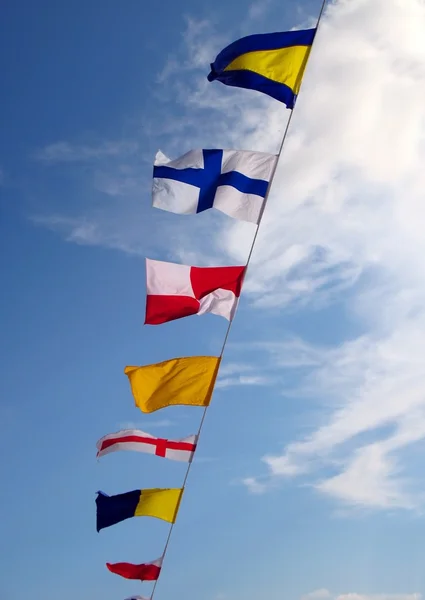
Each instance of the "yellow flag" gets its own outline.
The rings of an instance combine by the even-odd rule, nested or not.
[[[181,498],[183,493],[183,489],[167,488],[169,489],[152,488],[154,489],[145,489],[141,490],[140,498],[135,510],[134,516],[147,516],[161,519],[171,523],[175,522]]]
[[[173,359],[159,363],[139,367],[133,366],[127,366],[124,371],[129,379],[135,403],[144,413],[151,413],[167,406],[178,405],[208,406],[210,401],[221,358],[208,356],[195,356]]]

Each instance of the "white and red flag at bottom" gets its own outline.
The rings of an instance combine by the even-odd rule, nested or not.
[[[123,430],[118,432],[106,435],[99,440],[96,445],[98,450],[97,455],[98,458],[107,454],[117,451],[123,450],[141,452],[147,453],[177,461],[187,462],[191,462],[196,448],[197,440],[197,435],[192,435],[179,440],[170,440],[163,438],[158,438],[140,430]]]
[[[149,563],[145,563],[137,565],[123,562],[121,563],[105,563],[109,571],[122,577],[128,579],[132,579],[144,581],[154,581],[158,579],[162,565],[163,557],[162,557]]]
[[[196,314],[212,313],[223,317],[230,321],[233,318],[241,291],[242,283],[246,267],[242,266],[216,267],[198,267],[146,259],[147,294],[145,324],[155,325]]]

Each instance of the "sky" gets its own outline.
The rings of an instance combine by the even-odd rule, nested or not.
[[[160,6],[142,1],[85,0],[61,3],[50,0],[4,0],[0,27],[2,80],[0,158],[1,371],[0,502],[1,600],[19,600],[24,596],[54,600],[122,599],[137,593],[149,596],[152,584],[127,581],[106,571],[105,562],[147,562],[161,556],[169,525],[154,519],[131,519],[97,533],[95,527],[95,491],[113,494],[148,487],[178,487],[183,481],[185,465],[142,454],[118,453],[96,460],[96,440],[108,433],[132,426],[162,437],[177,438],[196,433],[202,409],[176,406],[146,416],[135,408],[123,367],[191,355],[220,353],[227,321],[214,315],[195,316],[159,326],[144,326],[145,257],[194,265],[245,265],[256,228],[215,211],[184,217],[151,208],[152,159],[158,149],[173,159],[195,148],[226,148],[277,153],[290,111],[270,97],[206,81],[210,63],[224,46],[244,35],[315,26],[320,0],[163,1]],[[425,341],[424,203],[425,175],[425,4],[423,0],[330,0],[319,29],[263,219],[213,397],[155,595],[156,600],[255,600],[259,595],[275,600],[421,600],[425,593],[424,557]]]

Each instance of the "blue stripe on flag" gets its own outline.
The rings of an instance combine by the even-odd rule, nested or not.
[[[186,184],[195,186],[196,187],[201,187],[203,179],[203,170],[194,168],[176,169],[166,166],[154,166],[154,170],[153,175],[154,178],[160,178],[169,179],[182,182]]]
[[[236,70],[234,71],[223,71],[219,80],[226,85],[239,88],[255,90],[264,93],[277,100],[284,103],[288,109],[293,109],[295,105],[296,96],[292,90],[286,85],[282,83],[274,82],[259,74],[246,70]]]
[[[268,185],[268,181],[250,178],[236,171],[232,171],[227,173],[221,174],[218,182],[218,186],[222,186],[227,185],[236,188],[239,192],[247,194],[253,194],[264,198],[266,194]]]
[[[197,212],[198,213],[213,207],[214,200],[221,172],[223,152],[222,150],[203,150],[204,162],[204,167],[203,172],[204,178],[199,197]]]

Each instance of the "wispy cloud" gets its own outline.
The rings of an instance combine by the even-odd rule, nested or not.
[[[259,494],[257,495],[263,494],[268,491],[269,491],[270,487],[270,482],[263,483],[257,478],[251,477],[247,477],[242,479],[241,483],[246,486],[249,492],[253,494]]]
[[[197,69],[204,71],[206,66],[213,60],[216,47],[225,43],[226,37],[218,33],[214,23],[207,19],[200,20],[186,17],[186,27],[182,36],[183,44],[183,52],[177,51],[177,56],[174,54],[168,58],[165,65],[158,75],[157,82],[161,84],[170,79],[171,76],[178,74],[180,78],[182,73],[192,72]]]
[[[393,594],[389,593],[369,594],[350,593],[334,594],[324,588],[322,589],[315,590],[301,597],[301,600],[421,600],[422,596],[420,593],[403,593]]]
[[[122,140],[124,141],[101,141],[100,143],[92,145],[85,144],[79,145],[64,141],[55,142],[48,145],[35,151],[34,156],[35,159],[48,164],[54,164],[63,162],[68,163],[77,162],[96,161],[108,157],[122,157],[134,154],[138,150],[139,146],[138,142]]]
[[[219,378],[216,384],[216,388],[221,389],[236,386],[262,386],[271,383],[270,379],[266,377],[258,375],[239,375],[241,376]]]
[[[339,594],[334,600],[421,600],[422,596],[420,593],[391,594],[387,594],[383,593],[379,594],[368,594],[348,593],[343,594]]]
[[[175,422],[168,419],[163,419],[161,420],[155,420],[143,422],[136,422],[132,421],[120,423],[118,426],[119,429],[139,429],[144,430],[144,428],[152,428],[150,429],[173,427],[175,424]]]
[[[248,16],[250,20],[256,20],[263,17],[267,12],[272,5],[274,0],[257,0],[252,2],[248,10]]]
[[[93,184],[95,189],[108,195],[113,197],[118,196],[132,196],[140,193],[144,182],[140,172],[140,165],[118,164],[112,169],[103,168],[94,171],[94,180]]]
[[[332,596],[331,592],[327,589],[326,588],[322,588],[320,589],[314,590],[302,596],[300,600],[319,600],[331,598]]]
[[[288,444],[281,454],[264,456],[272,486],[278,479],[300,477],[320,492],[353,506],[417,508],[424,502],[424,488],[409,466],[425,438],[425,370],[423,366],[425,322],[425,280],[421,263],[425,245],[419,226],[425,216],[420,190],[425,180],[419,161],[423,160],[424,110],[412,90],[425,90],[425,44],[419,33],[425,22],[425,6],[416,0],[410,0],[402,5],[395,1],[370,3],[362,1],[352,5],[339,1],[330,6],[318,38],[296,114],[294,128],[277,175],[277,187],[266,213],[246,290],[258,305],[272,307],[311,303],[320,309],[321,303],[345,299],[344,307],[363,334],[327,349],[300,341],[301,356],[312,362],[300,385],[300,391],[326,407],[316,428],[303,439]],[[241,225],[229,229],[228,246],[234,258],[245,250],[240,237],[250,238]],[[407,122],[399,121],[399,93],[413,99]],[[412,37],[406,41],[399,23],[401,16],[411,24]],[[283,351],[279,359],[278,343],[274,348],[274,359],[288,369],[288,353]],[[378,13],[393,33],[387,36],[373,18]],[[254,492],[256,478],[248,477],[245,485]],[[268,484],[260,477],[261,491]],[[394,135],[401,145],[390,143]],[[343,50],[348,39],[350,51]]]
[[[220,367],[219,376],[223,377],[235,375],[239,375],[243,373],[252,372],[255,366],[251,363],[243,362],[224,362]]]
[[[278,341],[271,341],[273,340],[245,343],[231,343],[229,345],[232,352],[243,352],[247,357],[252,351],[258,358],[258,353],[261,352],[269,354],[273,360],[269,364],[273,371],[280,367],[287,368],[296,368],[315,367],[321,365],[324,359],[324,354],[327,350],[326,347],[314,346],[300,338],[295,336],[288,336]],[[253,368],[252,363],[247,363],[246,368]],[[222,367],[220,372],[223,373],[224,367]]]
[[[217,592],[212,596],[212,600],[227,600],[228,596],[229,595],[224,592]]]
[[[57,142],[40,149],[33,155],[36,160],[52,168],[59,164],[70,176],[79,180],[79,190],[83,184],[85,202],[69,200],[66,204],[67,215],[57,211],[29,215],[31,221],[61,235],[66,241],[81,245],[106,247],[133,255],[144,255],[150,238],[140,232],[145,227],[140,196],[144,181],[138,142],[129,140],[105,141],[93,144],[74,144],[67,142]],[[63,192],[64,198],[68,198],[66,187]],[[103,197],[107,202],[100,204],[99,199]]]
[[[271,317],[284,311],[313,310],[318,312],[336,302],[350,325],[350,336],[339,331],[339,343],[323,348],[297,337],[271,340],[276,346],[262,349],[271,354],[276,370],[296,369],[301,382],[298,392],[325,406],[319,421],[304,438],[297,437],[278,453],[263,457],[270,482],[298,476],[321,493],[354,506],[414,508],[421,504],[423,490],[412,472],[408,471],[408,458],[415,455],[425,437],[425,371],[423,365],[425,330],[425,279],[422,261],[425,253],[423,190],[425,186],[425,109],[422,99],[425,95],[425,6],[421,0],[359,0],[355,3],[335,0],[328,8],[314,48],[251,263],[243,293],[252,307]],[[277,103],[255,93],[206,83],[208,64],[235,32],[227,32],[225,41],[217,37],[213,22],[202,22],[202,37],[190,21],[183,39],[185,78],[183,83],[170,64],[161,77],[167,79],[168,103],[180,112],[160,122],[168,133],[165,154],[173,156],[193,147],[226,147],[275,152],[289,113]],[[174,257],[190,257],[191,264],[202,264],[215,258],[227,264],[243,264],[251,244],[253,231],[248,224],[208,216],[196,220],[198,245],[188,220],[173,224]],[[141,253],[140,232],[128,235],[134,225],[134,203],[126,214],[121,206],[88,221],[45,221],[46,226],[60,228],[67,239]],[[258,375],[258,371],[227,375],[228,380]],[[113,197],[122,188],[104,183]],[[327,311],[326,316],[330,329],[339,328]],[[251,489],[260,480],[249,477]],[[66,146],[55,154],[67,156]]]
[[[134,238],[136,238],[136,232],[140,237],[140,227],[135,231],[136,225],[131,229],[129,229],[127,239],[123,236],[117,234],[115,228],[110,226],[109,220],[95,215],[90,216],[74,217],[68,217],[59,215],[37,216],[32,216],[31,219],[33,223],[63,235],[65,241],[88,246],[102,246],[121,251],[131,255],[135,255],[144,256],[145,254],[142,244],[138,247],[133,241],[132,231],[134,231]]]
[[[262,458],[268,469],[271,483],[276,479],[316,473],[328,465],[340,472],[330,477],[321,478],[312,484],[318,491],[331,495],[351,504],[375,507],[396,507],[413,508],[422,502],[425,489],[417,488],[402,475],[409,455],[396,457],[398,452],[409,450],[425,438],[425,372],[421,358],[425,352],[423,329],[417,330],[417,320],[413,322],[404,322],[396,332],[383,337],[368,335],[346,342],[337,348],[317,349],[312,346],[308,355],[315,356],[317,361],[300,380],[298,391],[316,402],[321,400],[327,407],[336,406],[329,417],[304,440],[290,443],[281,455],[267,455]],[[275,366],[282,364],[287,368],[298,367],[285,362],[286,353],[284,344],[282,361],[278,355],[278,344],[272,344],[270,348]],[[361,440],[366,432],[374,433],[374,440],[367,443]],[[252,482],[247,486],[252,489]]]
[[[273,377],[263,372],[260,373],[256,365],[246,362],[228,362],[230,363],[225,363],[220,367],[219,376],[215,387],[219,389],[224,389],[236,386],[264,386],[271,385],[274,381]]]

